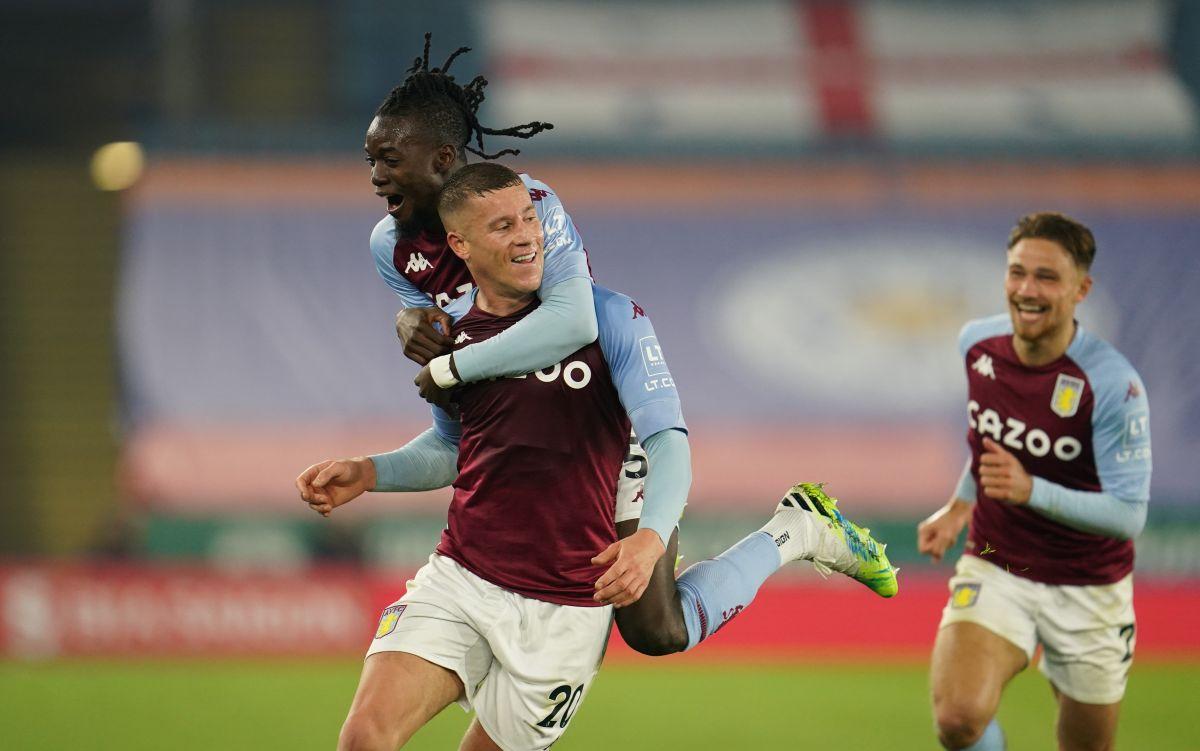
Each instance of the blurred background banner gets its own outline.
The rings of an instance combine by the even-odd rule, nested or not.
[[[821,479],[891,544],[915,603],[902,617],[912,652],[928,645],[949,566],[930,567],[915,555],[915,524],[945,501],[965,459],[964,378],[955,335],[967,319],[1003,311],[1004,240],[1017,217],[1035,210],[1065,210],[1097,233],[1096,291],[1080,309],[1082,324],[1113,342],[1143,375],[1151,399],[1155,458],[1150,524],[1139,542],[1139,571],[1155,584],[1144,603],[1193,603],[1200,563],[1200,268],[1196,260],[1200,230],[1200,7],[1186,2],[966,2],[902,1],[622,2],[462,0],[422,3],[134,0],[97,4],[53,0],[0,5],[0,55],[16,105],[0,119],[4,456],[15,466],[0,542],[5,651],[27,655],[159,652],[305,653],[309,646],[265,637],[298,599],[361,646],[377,609],[426,558],[444,522],[448,493],[365,497],[326,520],[311,518],[291,484],[303,467],[325,458],[391,450],[429,424],[392,327],[399,302],[374,271],[367,238],[384,211],[360,157],[366,124],[433,31],[432,65],[463,44],[474,50],[453,64],[460,82],[482,73],[490,81],[480,120],[497,128],[538,119],[556,124],[502,161],[551,185],[582,232],[597,282],[632,295],[652,317],[684,400],[695,454],[695,485],[683,529],[685,563],[715,553],[758,524],[792,482]],[[222,639],[194,641],[171,624],[191,621],[196,609],[225,612]],[[1200,652],[1196,629],[1139,633],[1140,643]],[[762,607],[748,633],[771,633],[790,617],[785,592]],[[846,593],[802,572],[792,582],[815,598]],[[44,623],[77,624],[52,644],[36,641]],[[120,624],[149,623],[144,644]],[[44,55],[45,38],[59,39],[60,59]],[[177,592],[203,591],[198,605],[183,603]],[[330,652],[355,651],[331,636]]]

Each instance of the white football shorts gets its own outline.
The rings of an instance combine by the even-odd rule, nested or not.
[[[1018,646],[1031,661],[1039,643],[1044,648],[1038,668],[1060,692],[1080,703],[1113,704],[1122,700],[1136,643],[1132,574],[1112,584],[1079,586],[1042,584],[1019,577],[976,556],[962,555],[949,584],[951,594],[938,628],[957,622],[977,623]]]
[[[405,595],[384,610],[374,639],[366,655],[391,651],[408,652],[457,673],[466,690],[458,703],[467,711],[473,709],[487,734],[505,751],[530,751],[546,749],[562,735],[590,689],[605,653],[613,616],[611,607],[581,607],[558,605],[520,596],[484,580],[449,558],[434,554],[409,583]]]
[[[614,520],[618,523],[629,520],[639,519],[642,512],[644,483],[648,470],[647,454],[635,437],[631,432],[629,449],[619,474],[617,488]]]

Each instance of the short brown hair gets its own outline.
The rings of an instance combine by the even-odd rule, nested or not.
[[[1071,257],[1078,268],[1088,272],[1095,256],[1096,246],[1092,232],[1085,226],[1065,214],[1053,212],[1039,212],[1026,215],[1020,219],[1011,231],[1008,239],[1007,248],[1011,249],[1023,239],[1042,239],[1052,241],[1060,245]]]
[[[492,162],[481,162],[467,165],[454,172],[443,184],[438,201],[438,211],[444,222],[447,215],[458,210],[471,198],[481,196],[510,187],[523,185],[520,176],[508,167]]]

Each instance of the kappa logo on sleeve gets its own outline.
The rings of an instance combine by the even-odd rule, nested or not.
[[[406,608],[406,605],[401,604],[391,606],[384,610],[379,623],[375,637],[377,639],[386,636],[394,631],[400,617]]]

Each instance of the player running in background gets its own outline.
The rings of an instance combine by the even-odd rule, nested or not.
[[[324,515],[368,490],[422,490],[455,483],[449,523],[435,556],[381,622],[370,656],[343,736],[345,748],[394,747],[454,699],[478,711],[465,747],[485,749],[488,736],[507,748],[544,748],[562,733],[597,670],[608,622],[587,611],[606,604],[631,605],[646,587],[683,508],[690,483],[690,453],[676,389],[660,385],[670,378],[649,321],[630,298],[596,287],[600,339],[543,371],[466,386],[458,392],[462,430],[441,410],[434,427],[398,451],[372,457],[320,462],[296,479],[302,499]],[[441,202],[451,248],[469,264],[479,288],[447,308],[457,321],[452,333],[457,344],[490,339],[533,313],[540,276],[542,233],[536,210],[519,175],[497,164],[476,164],[461,170],[447,180]],[[694,645],[743,608],[764,579],[801,551],[816,550],[818,558],[854,560],[860,580],[884,594],[894,593],[895,574],[876,544],[842,518],[817,487],[797,486],[764,530],[748,536],[720,558],[695,565],[682,575],[673,606]],[[613,517],[616,478],[631,424],[662,459],[648,482],[641,530],[618,542]],[[658,359],[653,374],[645,366],[643,346],[651,345]],[[391,691],[398,682],[412,690]]]
[[[470,269],[449,249],[435,198],[447,179],[466,165],[466,150],[488,158],[510,152],[484,153],[483,135],[531,136],[550,126],[536,122],[500,131],[481,126],[476,116],[486,82],[481,76],[462,87],[446,71],[465,47],[455,51],[440,68],[429,66],[429,38],[427,34],[423,57],[416,59],[407,79],[382,102],[367,132],[365,149],[376,193],[388,200],[388,214],[372,233],[371,247],[379,273],[408,306],[396,319],[407,356],[425,366],[417,378],[423,396],[443,404],[447,394],[440,387],[500,376],[512,376],[548,368],[596,337],[592,282],[582,241],[558,197],[549,187],[523,174],[520,178],[528,190],[545,237],[545,274],[539,291],[542,305],[509,329],[482,342],[469,342],[446,355],[453,342],[432,324],[450,328],[450,319],[435,303],[443,306],[472,290]],[[665,527],[666,554],[659,559],[649,585],[635,605],[618,610],[617,623],[623,638],[634,650],[654,656],[683,651],[720,626],[720,614],[738,613],[750,600],[719,601],[704,612],[688,610],[688,617],[705,628],[690,631],[682,613],[674,569],[678,546],[677,519],[649,521]],[[616,516],[618,536],[623,540],[637,532],[646,467],[671,464],[667,442],[645,441],[645,452],[634,440],[618,486]],[[808,559],[825,556],[818,566],[853,575],[861,569],[857,558],[824,554],[815,548],[799,549],[810,537],[791,533],[786,555]],[[751,598],[769,572],[762,566],[746,568],[731,549],[732,576],[746,581],[743,594]],[[818,486],[811,486],[808,493],[823,508],[822,527],[840,516]],[[601,558],[614,563],[623,546],[616,545]],[[613,589],[602,589],[607,600],[621,604]]]
[[[950,501],[918,526],[918,549],[939,561],[970,519],[966,551],[957,564],[931,660],[932,701],[939,739],[945,748],[996,751],[1006,746],[995,716],[1005,684],[1027,666],[1039,644],[1044,649],[1039,668],[1049,679],[1059,704],[1057,742],[1064,751],[1111,749],[1136,638],[1132,596],[1133,540],[1143,528],[1147,512],[1151,468],[1148,405],[1143,382],[1128,361],[1110,345],[1078,326],[1074,311],[1092,289],[1089,271],[1095,252],[1094,236],[1087,228],[1062,214],[1040,213],[1023,217],[1009,235],[1005,287],[1009,313],[968,323],[958,339],[968,378],[969,461]]]

